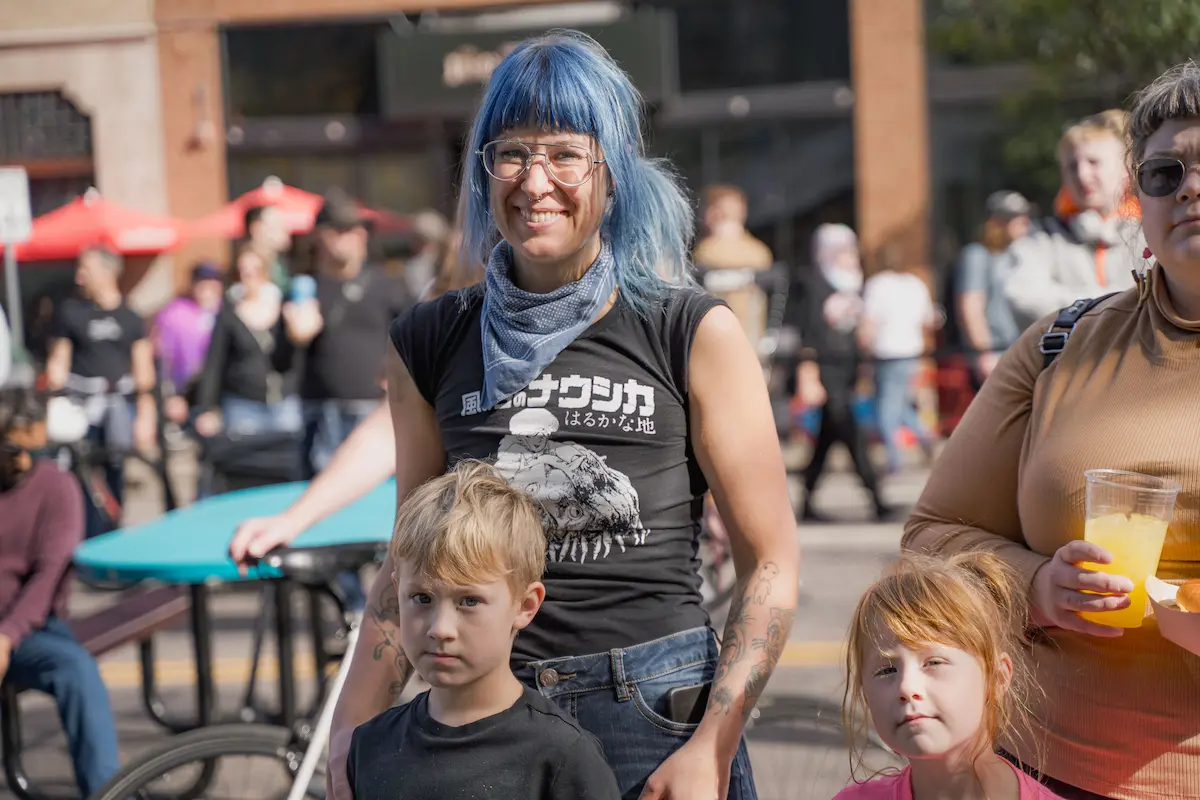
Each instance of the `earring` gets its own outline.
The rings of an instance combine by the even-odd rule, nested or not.
[[[1142,255],[1144,259],[1148,260],[1154,255],[1148,246],[1144,248]]]

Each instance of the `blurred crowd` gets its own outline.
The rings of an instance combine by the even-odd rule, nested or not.
[[[130,309],[120,291],[121,257],[100,247],[86,249],[77,260],[75,297],[35,297],[26,321],[28,348],[44,389],[73,394],[87,415],[87,440],[112,456],[104,461],[105,477],[118,504],[123,490],[123,453],[153,446],[159,421],[170,449],[201,440],[205,457],[198,496],[265,481],[310,478],[382,396],[384,346],[389,322],[414,303],[479,281],[483,268],[459,261],[460,232],[450,220],[428,209],[413,216],[401,258],[384,261],[371,246],[372,221],[350,197],[336,187],[327,192],[311,232],[292,237],[282,210],[269,204],[249,207],[228,268],[206,261],[193,266],[186,291],[145,321]],[[1125,113],[1109,110],[1068,126],[1057,149],[1063,187],[1046,214],[1016,191],[998,191],[988,197],[979,236],[940,270],[906,261],[889,245],[865,256],[851,226],[825,223],[813,231],[810,265],[780,265],[767,245],[747,230],[747,196],[734,184],[709,185],[699,190],[700,226],[693,256],[698,279],[732,308],[768,368],[787,375],[772,385],[787,409],[782,427],[809,444],[803,516],[811,522],[825,518],[810,502],[833,445],[844,444],[881,520],[890,516],[879,482],[905,469],[911,450],[927,460],[1008,348],[1033,321],[1076,300],[1128,288],[1142,253],[1136,251],[1136,203],[1111,201],[1125,192]],[[963,375],[964,393],[947,400],[948,373]],[[780,329],[789,325],[799,348],[780,348]],[[112,526],[91,518],[89,535]],[[871,458],[875,441],[882,445],[883,459]],[[772,313],[772,303],[781,300],[787,313]]]

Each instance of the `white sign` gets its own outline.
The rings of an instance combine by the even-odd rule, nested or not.
[[[32,214],[27,173],[24,168],[16,167],[0,168],[0,242],[9,243],[20,243],[25,241],[31,236]]]

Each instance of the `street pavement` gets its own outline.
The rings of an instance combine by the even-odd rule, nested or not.
[[[829,475],[817,494],[817,505],[836,522],[822,525],[801,525],[798,534],[803,550],[801,597],[798,615],[785,651],[746,732],[760,800],[828,800],[850,780],[850,755],[841,723],[845,630],[860,594],[898,552],[902,524],[868,523],[868,498],[852,475],[840,470]],[[239,707],[248,672],[252,627],[260,612],[259,597],[254,591],[219,591],[214,598],[216,672],[222,709],[232,715]],[[73,780],[56,712],[48,698],[27,691],[21,698],[27,772],[52,797],[73,797]],[[102,658],[100,666],[114,707],[123,759],[132,759],[169,735],[148,720],[141,706],[137,649],[129,645]],[[185,628],[163,632],[156,640],[159,681],[167,707],[176,714],[188,715],[194,706],[194,671]],[[158,492],[150,478],[134,468],[127,523],[159,513]],[[904,510],[917,500],[926,472],[916,466],[885,484],[888,500]],[[301,705],[306,708],[313,671],[305,634],[296,636],[297,667],[302,686]],[[85,613],[111,602],[113,595],[78,586],[73,599],[74,613]],[[868,746],[861,778],[895,761],[879,746]],[[268,706],[275,672],[274,657],[266,657],[260,670]],[[186,467],[176,474],[184,498],[191,471]],[[0,800],[14,797],[6,788],[0,791]]]

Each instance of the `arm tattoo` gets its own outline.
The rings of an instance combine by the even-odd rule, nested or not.
[[[772,595],[774,581],[781,571],[774,562],[762,564],[740,597],[736,598],[727,622],[708,708],[719,714],[730,715],[734,713],[735,696],[731,674],[746,662],[753,660],[742,687],[741,714],[745,718],[759,698],[775,665],[782,653],[790,632],[794,611],[786,608],[767,607]],[[751,638],[750,633],[751,624],[767,619],[767,625],[762,634]]]
[[[390,592],[380,603],[368,605],[368,612],[378,631],[380,639],[373,650],[372,657],[374,661],[393,660],[399,679],[388,688],[394,699],[402,691],[411,671],[411,667],[401,647],[398,627],[399,609],[399,597]]]

